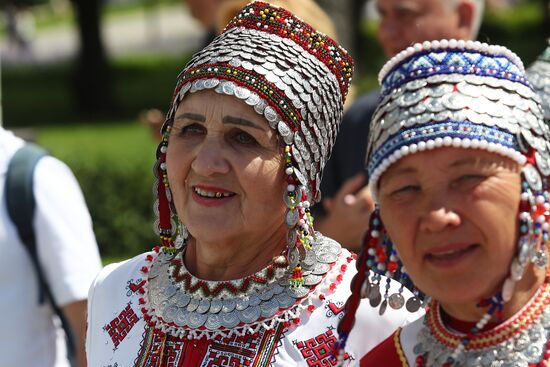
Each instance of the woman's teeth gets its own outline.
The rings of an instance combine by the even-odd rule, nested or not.
[[[194,187],[194,191],[195,193],[202,197],[213,198],[220,198],[229,197],[234,195],[233,193],[223,192],[210,191]]]

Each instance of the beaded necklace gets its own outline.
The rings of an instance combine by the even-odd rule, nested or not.
[[[184,247],[180,250],[166,247],[156,249],[155,254],[147,256],[150,266],[143,267],[142,271],[147,277],[143,295],[139,300],[144,317],[149,326],[176,337],[185,337],[193,339],[240,336],[254,333],[262,329],[271,330],[281,322],[285,326],[298,323],[302,311],[314,312],[314,301],[321,300],[336,289],[353,258],[342,255],[342,249],[338,243],[317,233],[313,250],[314,255],[310,262],[305,263],[303,273],[304,283],[293,287],[289,281],[292,271],[286,265],[276,261],[264,269],[241,279],[225,281],[207,281],[195,277],[186,270],[182,258]]]
[[[496,327],[489,330],[476,333],[461,333],[451,329],[444,324],[440,304],[436,301],[432,301],[429,310],[426,315],[423,328],[419,331],[416,344],[413,350],[416,355],[415,367],[436,366],[448,367],[458,365],[467,367],[474,366],[502,366],[507,365],[521,367],[533,366],[546,367],[550,356],[549,344],[550,332],[550,285],[546,282],[539,289],[533,298],[517,313],[511,318]],[[467,338],[468,341],[460,354],[455,353]]]

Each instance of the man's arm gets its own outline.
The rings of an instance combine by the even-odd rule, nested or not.
[[[70,325],[73,334],[75,347],[75,355],[76,367],[86,367],[85,343],[86,327],[86,313],[87,303],[85,299],[80,301],[72,302],[62,307],[62,311]]]

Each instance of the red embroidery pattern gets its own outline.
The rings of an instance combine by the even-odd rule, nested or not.
[[[335,366],[337,361],[332,352],[337,339],[333,332],[334,327],[329,327],[329,330],[322,334],[307,340],[294,343],[299,350],[306,361],[309,367],[322,367]],[[350,356],[346,353],[343,358],[348,360]]]
[[[270,365],[279,343],[283,330],[282,326],[272,330],[263,332],[253,336],[238,337],[216,340],[188,340],[173,337],[150,328],[146,332],[140,353],[136,361],[135,367],[199,367],[266,367]]]
[[[122,342],[134,325],[138,322],[139,318],[129,304],[128,304],[124,310],[114,319],[108,324],[104,328],[109,334],[113,342],[115,350],[121,342]]]

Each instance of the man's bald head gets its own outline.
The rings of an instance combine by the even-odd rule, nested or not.
[[[484,0],[375,0],[380,14],[380,21],[378,37],[388,57],[391,57],[403,49],[417,42],[429,41],[439,39],[475,39],[480,26],[484,8]]]

